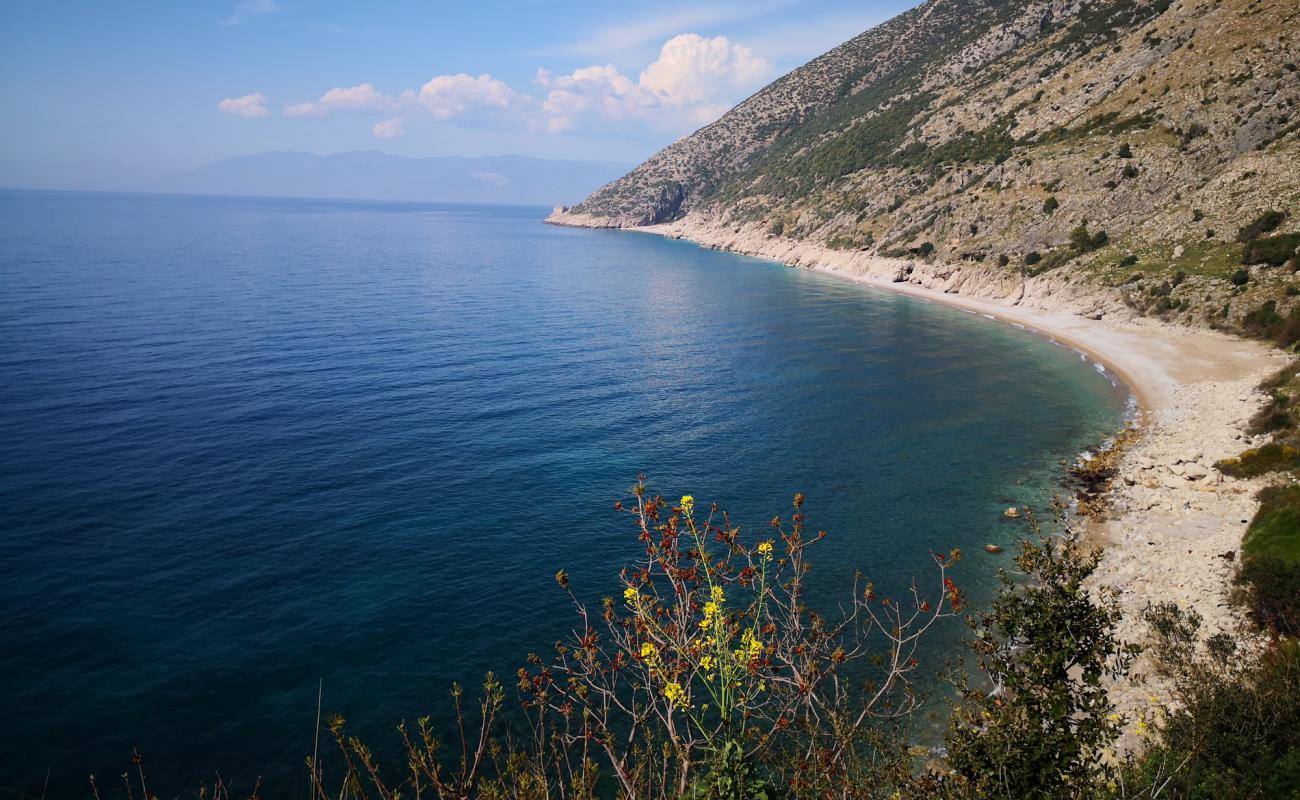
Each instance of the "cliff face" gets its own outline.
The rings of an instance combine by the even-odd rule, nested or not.
[[[1270,211],[1265,237],[1300,231],[1300,2],[1278,0],[930,0],[782,77],[700,131],[678,141],[579,204],[551,216],[556,223],[627,228],[675,221],[687,233],[693,224],[871,256],[967,267],[1009,281],[1059,270],[1104,287],[1141,313],[1239,321],[1268,297],[1280,313],[1294,303],[1291,270],[1251,267],[1245,286],[1228,278],[1258,257],[1240,230]],[[1299,239],[1273,243],[1291,253]]]

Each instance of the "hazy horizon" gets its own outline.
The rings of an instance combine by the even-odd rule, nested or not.
[[[799,5],[783,0],[744,5],[727,2],[620,8],[585,1],[558,7],[536,3],[487,2],[470,7],[440,7],[408,0],[373,8],[338,3],[283,0],[228,0],[193,4],[139,2],[110,7],[87,2],[6,5],[0,9],[0,98],[11,111],[0,122],[0,187],[144,192],[213,162],[280,150],[328,155],[369,149],[407,158],[506,155],[632,165],[713,119],[773,79],[913,4],[915,0],[823,0]]]

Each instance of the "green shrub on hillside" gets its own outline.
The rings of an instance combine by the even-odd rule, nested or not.
[[[1116,787],[1115,796],[1188,800],[1285,800],[1300,797],[1300,644],[1291,640],[1256,656],[1242,650],[1226,633],[1200,638],[1201,619],[1165,603],[1146,612],[1157,641],[1153,647],[1165,672],[1173,677],[1175,702],[1162,709],[1154,708],[1150,720],[1138,728],[1147,739],[1147,749],[1123,770],[1123,793]]]
[[[1254,239],[1246,243],[1243,250],[1242,263],[1247,264],[1256,264],[1261,263],[1273,266],[1280,266],[1296,256],[1297,248],[1300,248],[1300,233],[1292,233]]]
[[[1300,467],[1300,450],[1286,443],[1270,442],[1260,447],[1247,450],[1240,455],[1216,463],[1216,468],[1228,476],[1245,478],[1256,477],[1272,472],[1293,470]]]
[[[1114,590],[1101,590],[1099,603],[1084,584],[1097,566],[1099,555],[1085,553],[1073,537],[1025,542],[1015,564],[1022,576],[1001,575],[1002,589],[991,610],[974,621],[972,644],[985,680],[976,686],[963,684],[963,701],[956,710],[947,740],[948,764],[956,776],[955,798],[1068,798],[1097,796],[1116,771],[1103,754],[1119,733],[1122,719],[1113,713],[1105,682],[1125,675],[1138,649],[1119,640],[1115,631],[1121,616]]]
[[[1059,208],[1059,203],[1055,196],[1050,196],[1043,202],[1043,211],[1050,214]]]
[[[1069,239],[1070,246],[1078,253],[1084,253],[1099,249],[1110,242],[1106,231],[1102,230],[1092,235],[1089,231],[1086,222],[1071,230]]]
[[[1256,239],[1265,234],[1276,230],[1284,219],[1286,215],[1281,211],[1271,210],[1262,214],[1253,221],[1239,230],[1236,238],[1237,242],[1248,242]]]

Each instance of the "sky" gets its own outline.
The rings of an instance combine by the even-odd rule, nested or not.
[[[0,187],[143,190],[209,162],[259,152],[286,150],[324,154],[367,149],[408,156],[511,154],[634,163],[713,119],[776,77],[914,4],[915,0],[755,0],[645,3],[466,0],[404,0],[353,2],[322,0],[186,0],[62,2],[58,0],[0,0]]]

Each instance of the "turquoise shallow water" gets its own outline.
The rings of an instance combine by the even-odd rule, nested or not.
[[[1009,503],[1045,501],[1066,460],[1117,427],[1126,398],[1094,365],[1036,335],[919,300],[872,292],[832,278],[640,234],[544,227],[544,210],[431,205],[0,192],[0,565],[5,647],[0,648],[0,784],[38,794],[49,769],[53,797],[81,791],[88,771],[116,777],[138,745],[156,785],[183,792],[217,769],[247,783],[257,774],[285,793],[301,792],[320,679],[327,709],[346,712],[357,729],[382,744],[397,719],[442,711],[451,680],[473,683],[489,668],[509,676],[529,650],[544,651],[572,621],[551,576],[563,566],[583,593],[607,593],[635,547],[626,519],[611,511],[640,470],[664,493],[719,501],[744,524],[760,525],[805,492],[813,526],[829,530],[816,570],[829,598],[862,569],[887,591],[927,568],[929,550],[966,549],[958,580],[980,598],[1000,561],[981,550],[1016,534],[999,514]]]

